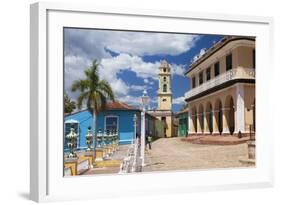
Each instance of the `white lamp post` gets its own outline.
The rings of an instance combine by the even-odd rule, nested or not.
[[[137,126],[137,114],[135,113],[133,118],[134,124],[134,138],[133,136],[131,144],[135,143],[133,142],[138,143],[136,142],[137,138],[136,140]]]
[[[145,116],[146,106],[148,103],[149,98],[147,94],[147,92],[145,89],[143,92],[142,98],[142,102],[143,108],[141,114],[142,119],[141,120],[141,154],[142,166],[146,165],[144,163],[145,146]]]

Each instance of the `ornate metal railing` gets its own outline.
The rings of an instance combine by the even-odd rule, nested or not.
[[[222,84],[228,81],[238,79],[255,79],[255,69],[249,68],[238,68],[236,69],[232,69],[224,73],[223,73],[216,77],[208,81],[197,87],[192,89],[185,93],[185,98],[187,99],[196,95],[207,90]]]

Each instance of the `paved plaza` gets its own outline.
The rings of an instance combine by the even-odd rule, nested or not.
[[[100,167],[92,168],[82,174],[84,175],[103,174],[116,174],[119,172],[121,163],[126,156],[130,145],[120,145],[117,151],[111,156],[109,160],[105,160],[104,162],[105,166],[104,167]]]
[[[179,137],[177,138],[161,138],[152,143],[152,150],[147,150],[145,160],[146,166],[143,171],[157,171],[180,170],[205,169],[216,168],[225,168],[242,167],[247,166],[238,160],[247,158],[248,152],[247,144],[245,143],[240,144],[236,145],[209,145],[193,144],[189,142],[180,140],[183,139]]]
[[[252,165],[246,165],[241,163],[240,159],[246,159],[248,155],[247,143],[245,143],[234,145],[214,145],[194,144],[190,142],[181,140],[184,138],[176,137],[178,138],[160,138],[152,143],[152,150],[146,150],[145,155],[145,166],[142,171],[146,172],[157,171],[186,170],[220,168],[233,168],[237,167],[254,166]],[[120,165],[127,154],[130,145],[122,145],[116,153],[112,156],[110,160],[106,161],[104,167],[93,168],[84,173],[84,175],[101,174],[114,174],[119,172]]]

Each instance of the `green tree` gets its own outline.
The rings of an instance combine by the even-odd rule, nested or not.
[[[87,107],[91,112],[93,116],[93,131],[94,145],[94,149],[96,149],[96,122],[97,114],[102,111],[106,109],[106,105],[108,100],[115,101],[115,98],[111,87],[108,82],[104,80],[100,80],[98,72],[99,63],[98,65],[97,60],[93,60],[91,67],[89,68],[84,71],[85,75],[85,77],[87,78],[74,81],[71,88],[72,92],[79,91],[80,91],[80,94],[77,100],[77,105],[78,109],[81,109],[83,102],[85,102]]]
[[[76,107],[76,103],[73,101],[71,101],[71,100],[67,94],[64,94],[64,113],[72,113],[73,111]]]

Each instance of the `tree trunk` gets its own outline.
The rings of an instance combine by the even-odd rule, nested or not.
[[[97,142],[96,135],[96,127],[97,115],[94,109],[93,111],[93,140],[94,154],[94,160],[96,157],[96,140]]]

